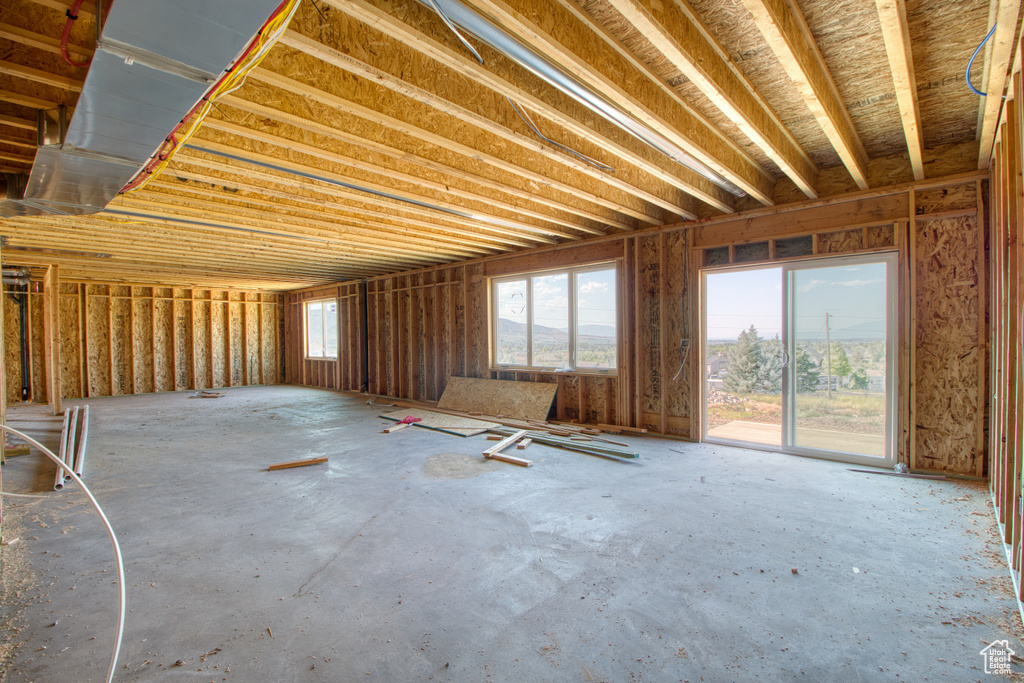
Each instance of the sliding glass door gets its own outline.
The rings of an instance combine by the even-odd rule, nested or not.
[[[815,259],[764,268],[709,271],[704,274],[705,326],[704,438],[709,441],[777,448],[785,452],[883,466],[893,463],[893,428],[896,351],[896,255],[889,253]]]

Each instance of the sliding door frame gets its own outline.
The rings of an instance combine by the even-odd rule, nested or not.
[[[781,446],[777,446],[719,438],[709,438],[707,434],[708,387],[701,362],[700,391],[702,417],[701,441],[711,443],[879,467],[892,467],[897,457],[896,435],[897,431],[899,364],[899,250],[886,250],[867,253],[825,256],[817,255],[774,262],[702,268],[699,276],[702,313],[700,320],[700,358],[705,358],[708,313],[707,306],[707,275],[711,273],[738,272],[778,268],[782,274],[782,343],[787,357],[782,380],[782,409]],[[880,262],[885,265],[886,279],[885,300],[886,358],[885,381],[886,394],[885,417],[885,455],[881,457],[797,446],[792,443],[795,430],[795,407],[796,393],[792,390],[795,380],[795,361],[796,341],[793,332],[793,317],[794,295],[792,284],[792,274],[797,271],[826,267],[838,267]]]

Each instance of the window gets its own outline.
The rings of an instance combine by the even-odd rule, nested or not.
[[[613,264],[496,278],[492,282],[492,366],[567,371],[607,372],[617,370],[618,354],[617,269]]]
[[[306,302],[306,358],[322,358],[333,359],[338,357],[338,322],[337,303],[336,299]]]

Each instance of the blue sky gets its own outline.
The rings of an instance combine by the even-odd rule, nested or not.
[[[885,263],[874,263],[809,269],[794,271],[795,296],[797,309],[797,334],[799,339],[824,337],[825,313],[830,313],[830,328],[835,331],[873,326],[880,329],[885,319]],[[709,273],[707,277],[707,339],[736,339],[740,332],[753,324],[763,338],[781,334],[782,302],[782,268],[766,268],[754,270]]]

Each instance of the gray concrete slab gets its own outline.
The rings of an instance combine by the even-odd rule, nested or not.
[[[189,399],[185,393],[90,400],[94,416],[86,477],[119,534],[127,568],[129,615],[117,681],[694,681],[970,681],[987,679],[979,652],[985,643],[1005,638],[1022,654],[1021,631],[985,484],[889,478],[848,472],[845,465],[776,454],[642,437],[623,437],[643,453],[637,462],[619,462],[533,445],[523,453],[537,464],[525,469],[480,458],[489,442],[412,428],[384,436],[384,421],[358,397],[299,387],[233,388],[221,399]],[[9,499],[4,506],[4,534],[24,540],[3,550],[3,599],[6,681],[103,681],[112,643],[116,598],[109,544],[79,491],[49,492],[54,469],[29,455],[9,461],[2,472],[5,490],[47,493],[44,500]],[[269,463],[321,455],[331,458],[327,464],[267,473]]]

